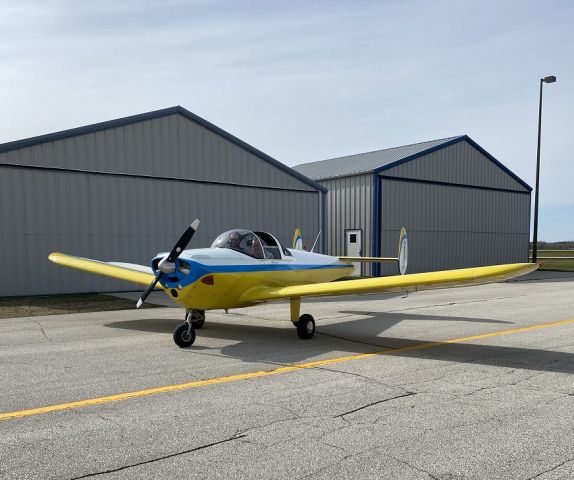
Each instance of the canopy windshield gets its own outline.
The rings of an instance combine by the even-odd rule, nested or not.
[[[239,229],[235,229],[223,233],[218,236],[211,245],[211,248],[226,248],[234,250],[255,258],[262,259],[264,258],[264,254],[261,242],[257,235],[250,231]]]

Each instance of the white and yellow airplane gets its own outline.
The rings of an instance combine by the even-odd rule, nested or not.
[[[136,304],[139,308],[159,282],[166,294],[186,309],[185,323],[178,326],[173,333],[174,342],[180,347],[190,347],[196,339],[195,329],[200,329],[205,322],[205,310],[241,308],[279,299],[290,299],[291,318],[301,339],[310,339],[315,333],[315,321],[310,314],[300,315],[301,297],[373,293],[395,291],[414,291],[424,289],[487,283],[516,277],[534,271],[539,265],[530,263],[520,263],[405,275],[407,264],[408,238],[404,228],[400,233],[398,257],[338,257],[285,248],[272,234],[239,229],[231,230],[218,236],[209,248],[185,250],[200,223],[197,218],[187,229],[169,253],[161,253],[152,258],[151,267],[134,264],[99,261],[52,252],[48,259],[57,264],[148,286]],[[351,263],[357,261],[378,262],[393,261],[399,264],[400,276],[334,281],[352,274],[354,267]]]

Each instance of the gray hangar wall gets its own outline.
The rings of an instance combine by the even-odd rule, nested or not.
[[[345,255],[344,233],[346,229],[362,229],[362,241],[361,250],[362,256],[371,256],[375,254],[372,248],[373,188],[373,174],[356,175],[324,180],[319,182],[328,189],[325,204],[325,215],[327,227],[326,244],[326,253],[333,255]],[[372,275],[371,264],[365,263],[361,265],[362,275]]]
[[[528,261],[528,252],[530,212],[530,187],[497,161],[467,136],[463,136],[300,165],[294,168],[328,188],[325,204],[326,230],[326,254],[345,255],[344,235],[345,229],[362,229],[362,256],[397,256],[399,230],[405,225],[409,235],[409,273],[485,265]],[[381,267],[363,263],[362,275],[382,274],[389,275],[398,273],[395,264],[385,264]],[[327,172],[332,172],[332,178],[326,178]]]
[[[459,142],[380,173],[381,255],[385,256],[395,254],[396,245],[401,226],[406,226],[409,236],[409,273],[497,264],[523,262],[528,262],[530,207],[530,190],[498,166],[467,142]],[[385,265],[382,270],[383,274],[397,273],[391,266]]]
[[[0,279],[0,296],[133,290],[139,287],[127,283],[57,266],[47,260],[48,253],[55,251],[96,259],[146,264],[158,252],[169,250],[192,220],[197,217],[202,222],[189,248],[206,247],[222,231],[238,227],[268,231],[289,246],[295,228],[299,226],[311,235],[317,235],[322,221],[323,188],[181,107],[159,111],[26,140],[0,145],[0,247],[3,269]]]

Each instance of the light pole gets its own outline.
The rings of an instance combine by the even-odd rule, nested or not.
[[[532,259],[533,263],[537,263],[537,253],[538,231],[538,220],[539,198],[539,186],[540,164],[540,155],[541,133],[542,103],[543,83],[552,83],[556,82],[556,76],[548,76],[540,79],[539,114],[538,123],[537,163],[536,170],[536,184],[535,199],[534,220],[533,243],[533,257]]]

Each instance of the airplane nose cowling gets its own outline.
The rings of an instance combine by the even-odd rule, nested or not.
[[[157,263],[157,270],[153,268],[154,266],[154,261],[152,261],[152,268],[155,274],[154,278],[143,293],[137,303],[137,309],[141,306],[160,280],[162,276],[169,275],[177,272],[176,263],[185,248],[191,240],[195,233],[199,224],[199,220],[197,218],[185,231],[174,246],[168,256],[164,258]]]

